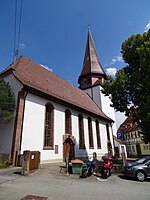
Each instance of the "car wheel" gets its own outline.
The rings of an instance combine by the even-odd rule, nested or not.
[[[144,181],[146,177],[144,172],[142,171],[138,171],[136,175],[137,180],[140,181]]]

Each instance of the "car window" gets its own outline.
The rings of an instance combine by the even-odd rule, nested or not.
[[[143,158],[135,162],[139,163],[137,164],[142,164],[146,163],[149,159]]]
[[[149,165],[150,168],[150,160],[149,162],[148,160],[147,165]]]

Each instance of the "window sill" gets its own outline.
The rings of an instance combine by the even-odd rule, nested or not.
[[[87,148],[83,147],[79,147],[80,150],[85,150]]]
[[[94,149],[94,147],[89,147],[89,149]]]
[[[54,148],[52,147],[43,147],[43,150],[54,150]]]

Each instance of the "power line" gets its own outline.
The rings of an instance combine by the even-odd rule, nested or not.
[[[21,28],[22,16],[22,12],[23,0],[21,0],[20,7],[20,12],[19,21],[19,25],[18,38],[18,46],[17,50],[18,48],[18,54],[19,52],[20,44],[19,46],[20,42],[20,40]],[[18,59],[18,55],[17,53],[17,57]]]
[[[15,60],[16,54],[15,56],[16,52],[15,54],[16,48],[16,34],[17,20],[17,0],[15,0],[15,12],[14,25],[14,43],[13,56],[13,61]]]
[[[18,4],[18,0],[15,0],[15,9],[14,13],[15,11],[14,26],[14,42],[13,57],[13,61],[14,61],[18,58],[19,48],[20,40],[21,28],[22,14],[23,0],[20,0],[20,7]],[[19,20],[18,18],[19,15]]]

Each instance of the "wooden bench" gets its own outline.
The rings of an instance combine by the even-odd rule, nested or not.
[[[66,166],[59,166],[60,170],[60,174],[64,168],[66,172],[67,168]]]

